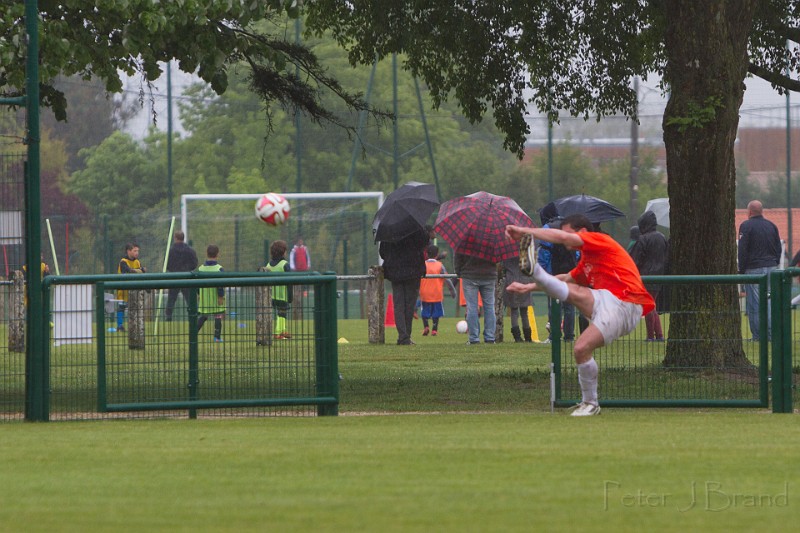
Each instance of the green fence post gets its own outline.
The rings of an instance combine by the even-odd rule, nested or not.
[[[339,396],[338,383],[338,344],[336,283],[335,279],[323,284],[314,284],[315,297],[314,314],[315,318],[314,325],[316,351],[315,355],[316,371],[316,396],[334,396],[337,400],[336,404],[326,404],[318,405],[317,410],[318,416],[338,416],[338,400]],[[335,275],[332,271],[325,274]]]
[[[97,410],[102,413],[107,411],[106,359],[105,326],[105,291],[103,282],[98,282],[95,286],[95,315],[97,342]]]
[[[550,311],[548,315],[548,319],[550,323],[551,336],[551,358],[553,363],[553,367],[555,386],[555,396],[554,400],[560,400],[562,396],[561,393],[562,362],[561,345],[561,330],[560,326],[561,322],[561,305],[560,301],[556,299],[552,299],[550,303]],[[558,332],[553,334],[554,328]],[[575,312],[577,316],[577,308]],[[555,327],[556,323],[559,327]]]
[[[234,222],[234,270],[238,272],[242,269],[240,269],[239,258],[240,254],[239,250],[240,240],[240,219],[239,215],[235,215]]]
[[[769,275],[771,291],[771,304],[772,318],[771,322],[772,336],[772,381],[773,413],[783,413],[792,412],[791,386],[792,382],[791,353],[791,277],[786,275],[784,271],[774,271]]]
[[[349,319],[349,298],[348,294],[349,290],[349,286],[347,281],[343,281],[343,315],[344,319]],[[348,242],[346,239],[342,241],[343,251],[343,273],[345,276],[349,274],[348,267]]]
[[[793,378],[792,337],[791,290],[792,276],[785,271],[780,271],[778,276],[776,276],[780,283],[777,288],[779,288],[781,293],[780,306],[778,313],[777,319],[780,323],[780,328],[777,332],[780,334],[782,346],[781,353],[781,360],[783,372],[783,413],[793,413],[793,399],[792,394]],[[775,311],[773,307],[773,316],[775,316]],[[774,285],[772,289],[777,289]],[[775,330],[772,335],[776,335]]]
[[[771,329],[769,308],[770,302],[769,296],[770,286],[770,274],[764,274],[758,282],[759,300],[759,307],[758,311],[759,315],[759,362],[767,361],[769,356],[770,328]]]
[[[197,325],[198,321],[198,288],[192,287],[189,292],[188,313],[189,343],[189,371],[187,388],[188,388],[190,401],[197,401],[198,397],[199,376],[198,331]],[[197,409],[190,408],[188,414],[190,419],[197,419]]]
[[[26,369],[31,387],[25,420],[34,421],[47,421],[48,406],[41,404],[49,394],[46,381],[45,354],[45,344],[49,342],[50,336],[49,324],[44,323],[45,316],[37,314],[44,309],[41,300],[43,295],[41,278],[38,274],[41,257],[41,178],[40,140],[39,36],[38,25],[39,17],[38,2],[31,0],[25,0],[25,23],[27,38],[25,90],[26,127],[27,160],[25,166],[25,181],[24,185],[25,199],[25,260],[29,273],[27,286],[28,302],[28,314],[26,318],[26,353],[28,358]]]
[[[772,360],[771,364],[772,394],[772,409],[773,413],[779,413],[784,412],[783,399],[783,365],[782,361],[783,355],[783,336],[781,330],[780,321],[776,312],[780,310],[782,302],[782,291],[775,290],[771,296],[772,316]],[[770,275],[773,290],[778,288],[778,272],[776,271]]]
[[[49,421],[50,403],[50,362],[52,333],[50,328],[51,318],[51,290],[52,284],[48,283],[43,283],[42,300],[42,313],[41,322],[43,330],[43,337],[41,345],[41,373],[41,418],[42,421]]]
[[[369,268],[368,253],[369,246],[368,243],[368,236],[367,227],[368,225],[366,212],[362,212],[362,240],[363,238],[362,247],[362,271],[367,272]]]

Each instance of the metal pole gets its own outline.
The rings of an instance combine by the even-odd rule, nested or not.
[[[296,182],[295,191],[299,193],[302,192],[302,157],[303,153],[302,130],[302,126],[301,115],[297,106],[295,106],[295,124],[296,136],[295,147],[296,169]],[[298,44],[301,42],[301,31],[300,20],[298,17],[295,21],[295,43]],[[300,210],[296,213],[298,224],[297,235],[303,235],[303,222]],[[300,69],[297,65],[295,69],[297,78],[300,79]]]
[[[359,117],[359,121],[351,159],[350,169],[347,182],[346,191],[352,191],[352,184],[355,172],[355,168],[359,151],[361,147],[361,140],[363,133],[364,126],[367,115],[367,111],[362,111]],[[378,61],[377,58],[374,60],[368,83],[365,97],[365,101],[368,105],[370,102],[372,89]]]
[[[344,310],[343,315],[345,319],[349,319],[349,299],[348,292],[349,286],[347,280],[343,284],[343,308]],[[343,271],[346,276],[348,273],[348,243],[347,239],[342,241],[343,253]]]
[[[171,70],[171,62],[167,62],[167,124],[167,181],[168,213],[170,217],[173,215],[173,186],[172,182],[173,178],[172,155],[173,122],[172,107],[172,93]]]
[[[639,82],[638,77],[634,77],[634,90],[636,94],[636,107],[635,109],[637,117],[631,121],[631,157],[630,180],[630,220],[634,223],[636,222],[638,213],[638,173],[639,167],[638,144],[638,98]]]
[[[434,156],[425,114],[420,90],[418,81],[416,77],[414,77],[414,81],[420,114],[423,127],[430,161],[438,198],[442,198],[437,171],[436,168]]]
[[[553,158],[552,135],[552,123],[548,116],[548,134],[547,138],[548,162],[547,170],[548,184],[548,201],[554,201],[553,180]]]
[[[788,90],[786,93],[786,181],[787,203],[787,220],[788,232],[786,246],[787,256],[790,261],[793,257],[794,252],[792,248],[793,241],[792,218],[792,208],[791,181],[791,127],[790,104],[790,93]],[[789,73],[787,68],[787,77]]]
[[[240,226],[240,216],[236,214],[234,221],[234,270],[238,272],[240,270],[239,266],[239,262]]]
[[[42,283],[39,266],[41,261],[41,228],[40,161],[39,70],[38,66],[39,50],[38,20],[39,16],[37,0],[25,0],[25,22],[28,41],[27,45],[26,92],[27,124],[26,142],[28,146],[27,176],[25,187],[27,200],[26,217],[26,262],[29,272],[27,286],[29,306],[27,318],[27,343],[26,372],[28,376],[28,389],[26,405],[26,421],[47,421],[48,396],[47,370],[44,366],[45,358],[45,342],[49,342],[49,332],[44,329],[45,319],[43,315]]]
[[[398,97],[397,74],[397,55],[393,53],[392,58],[393,99],[393,112],[394,116],[393,123],[393,161],[392,172],[394,189],[396,190],[399,186],[399,165],[398,126],[399,119],[398,114]]]

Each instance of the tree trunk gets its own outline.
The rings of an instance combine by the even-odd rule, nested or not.
[[[385,344],[385,324],[384,320],[385,314],[384,309],[385,303],[383,267],[374,264],[368,271],[370,278],[367,284],[367,294],[368,310],[367,314],[368,324],[368,340],[370,344]]]
[[[665,5],[667,67],[664,78],[669,85],[670,94],[663,121],[671,215],[671,263],[674,274],[736,274],[735,215],[735,171],[734,148],[748,62],[747,44],[757,0],[730,2],[723,0],[666,0]],[[664,364],[668,366],[708,366],[715,367],[748,366],[742,347],[741,317],[735,285],[720,285],[715,287],[683,286],[674,291],[669,337],[668,345]]]

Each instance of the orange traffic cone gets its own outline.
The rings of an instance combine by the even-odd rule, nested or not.
[[[394,311],[393,306],[393,296],[391,292],[388,296],[386,303],[385,320],[385,327],[396,327]]]

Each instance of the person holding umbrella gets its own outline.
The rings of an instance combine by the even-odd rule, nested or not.
[[[425,250],[429,240],[428,233],[420,226],[418,230],[396,242],[381,241],[378,252],[383,260],[384,277],[391,282],[392,288],[394,316],[398,335],[397,345],[415,345],[411,338],[414,308],[419,295],[420,284],[422,277],[426,274],[425,257]]]
[[[512,198],[481,191],[449,200],[441,206],[434,229],[446,241],[450,244],[455,253],[454,264],[456,274],[462,278],[463,290],[467,305],[467,318],[470,344],[479,344],[480,325],[478,313],[478,295],[483,300],[484,316],[484,342],[492,344],[495,340],[496,318],[494,305],[497,274],[497,264],[519,255],[518,247],[504,237],[508,224],[532,225],[531,219]]]
[[[608,235],[594,231],[595,226],[585,215],[572,215],[565,218],[560,229],[533,228],[510,225],[506,227],[506,237],[520,243],[520,269],[533,277],[534,283],[511,283],[507,291],[523,293],[540,289],[550,296],[572,304],[585,316],[590,317],[590,325],[575,342],[573,348],[581,391],[582,400],[572,412],[572,416],[591,416],[600,414],[597,390],[599,368],[593,357],[593,351],[634,330],[642,317],[655,308],[655,303],[643,284],[638,269],[625,249]],[[534,239],[561,244],[570,250],[578,250],[582,253],[578,265],[568,273],[555,276],[549,274],[536,262]]]
[[[415,307],[419,296],[420,282],[426,272],[425,259],[425,250],[428,245],[430,237],[425,223],[439,204],[434,185],[411,181],[405,184],[388,195],[385,201],[378,210],[373,220],[373,231],[376,242],[380,242],[379,253],[383,261],[384,277],[392,283],[393,308],[398,336],[397,345],[414,345],[411,336]]]
[[[478,306],[479,295],[483,302],[484,318],[484,327],[483,336],[485,344],[494,344],[496,327],[495,296],[497,273],[496,263],[479,257],[456,252],[454,260],[455,273],[460,277],[466,304],[466,320],[468,327],[468,345],[480,344],[480,320]]]

